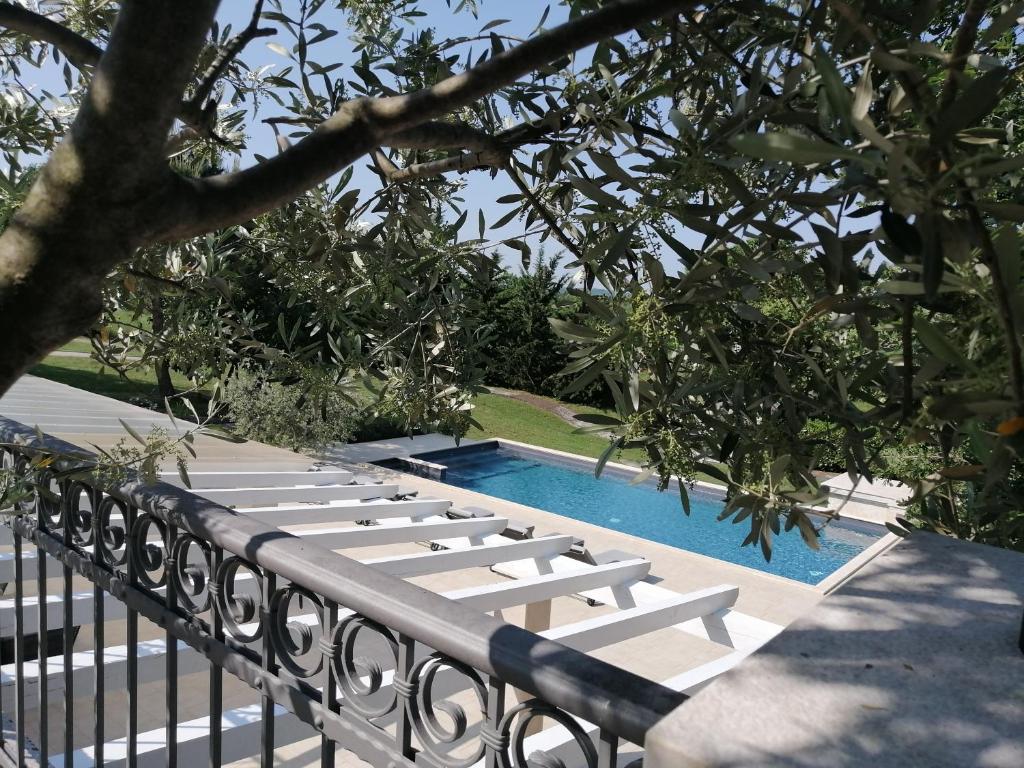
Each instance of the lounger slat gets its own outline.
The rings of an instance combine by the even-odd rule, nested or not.
[[[539,633],[543,637],[563,643],[583,652],[587,652],[678,624],[732,606],[738,597],[738,588],[729,584],[679,595],[662,603],[648,604],[619,611]]]
[[[316,471],[201,471],[189,472],[189,479],[194,488],[216,489],[221,488],[248,488],[286,486],[314,486],[347,484],[353,480],[353,471],[338,469],[327,469]],[[184,485],[177,472],[160,472],[160,480],[180,486]]]
[[[193,493],[225,506],[264,505],[292,502],[328,502],[334,500],[382,498],[390,498],[398,494],[399,488],[397,484],[350,484],[344,485],[310,486],[281,488],[277,487],[231,488],[193,489]]]

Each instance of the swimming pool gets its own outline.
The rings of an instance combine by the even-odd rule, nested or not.
[[[691,491],[691,516],[684,515],[677,492],[659,492],[652,483],[630,484],[630,473],[607,468],[600,478],[594,478],[592,466],[553,455],[507,447],[496,442],[416,455],[415,459],[443,466],[436,476],[448,484],[533,507],[642,538],[814,585],[875,543],[885,532],[880,527],[863,524],[854,526],[834,524],[825,529],[818,552],[807,547],[796,530],[774,537],[772,562],[765,562],[759,547],[739,546],[749,531],[748,525],[716,521],[724,503],[713,491],[697,488]]]

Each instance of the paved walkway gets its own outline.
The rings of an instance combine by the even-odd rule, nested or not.
[[[171,435],[194,428],[196,424],[177,418],[174,424],[165,413],[153,411],[42,378],[25,375],[0,400],[0,415],[32,427],[38,427],[44,432],[87,449],[92,444],[107,449],[126,437],[130,441],[121,421],[125,422],[145,437],[154,428],[164,429]],[[211,471],[226,470],[243,465],[249,470],[306,469],[311,463],[310,459],[288,451],[254,442],[234,443],[199,434],[193,443],[199,458],[190,462],[191,467]]]
[[[324,452],[323,459],[350,463],[367,464],[393,457],[407,457],[414,453],[421,453],[448,449],[463,445],[473,445],[483,441],[464,439],[457,444],[454,437],[433,433],[408,437],[400,437],[363,443],[335,444]]]

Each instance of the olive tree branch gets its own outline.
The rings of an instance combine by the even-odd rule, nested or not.
[[[598,10],[565,23],[501,53],[460,74],[448,78],[431,87],[403,95],[349,101],[305,138],[269,160],[239,172],[201,179],[180,179],[168,185],[166,200],[162,200],[163,226],[148,235],[150,240],[174,240],[248,220],[300,195],[399,133],[454,111],[561,57],[599,41],[697,4],[695,0],[619,0],[605,4]]]
[[[506,147],[499,138],[467,124],[432,121],[418,125],[387,137],[384,144],[393,148],[408,149],[466,149],[474,152],[501,151]]]
[[[200,179],[185,179],[167,166],[167,141],[215,15],[218,0],[192,0],[184,5],[157,0],[134,0],[121,6],[105,52],[88,46],[93,67],[88,89],[66,139],[53,151],[25,201],[0,237],[0,320],[10,340],[0,358],[0,393],[46,353],[91,326],[102,310],[101,286],[114,265],[126,262],[139,246],[200,234],[249,219],[295,198],[403,131],[441,118],[572,52],[696,4],[697,0],[612,0],[599,9],[538,35],[428,89],[398,96],[351,100],[299,142],[273,158],[241,172]],[[0,2],[5,17],[54,39],[64,39],[54,27],[18,13],[10,2]]]
[[[97,66],[105,51],[93,42],[51,18],[10,2],[0,2],[0,26],[53,46],[64,54],[67,59],[79,69]],[[248,28],[231,40],[225,48],[225,52],[231,52],[226,57],[222,54],[214,62],[201,81],[200,88],[204,93],[203,97],[181,102],[178,117],[199,135],[217,139],[210,124],[212,116],[202,107],[202,103],[223,71],[238,52],[251,38],[275,33],[270,29],[258,29],[250,33]]]
[[[508,154],[501,150],[484,150],[479,152],[463,153],[450,157],[422,163],[415,163],[404,168],[395,167],[389,160],[386,165],[380,162],[380,151],[375,152],[374,156],[379,169],[390,183],[395,183],[440,175],[451,171],[464,172],[481,168],[497,168],[502,166],[508,161]]]
[[[451,171],[464,172],[487,168],[501,168],[508,162],[515,147],[539,139],[551,126],[537,126],[527,123],[515,126],[494,136],[469,125],[460,123],[430,122],[398,133],[386,140],[386,146],[403,149],[466,149],[472,151],[449,157],[399,168],[378,148],[371,156],[378,171],[388,183],[395,183],[440,175]],[[271,118],[263,122],[292,122],[294,118]]]
[[[975,44],[979,26],[990,4],[984,0],[969,0],[960,25],[956,34],[950,56],[948,72],[939,101],[939,108],[944,109],[953,103],[957,90],[957,76],[964,71],[967,59]]]
[[[555,236],[579,261],[583,262],[585,258],[581,249],[567,234],[547,207],[537,197],[513,164],[509,163],[506,170],[510,178],[544,222],[548,225]]]
[[[171,175],[165,156],[167,139],[180,106],[180,100],[214,16],[217,0],[198,0],[182,5],[155,0],[136,0],[122,5],[106,50],[97,62],[87,91],[66,139],[53,151],[24,202],[0,237],[0,319],[8,335],[0,365],[0,391],[4,390],[35,360],[92,324],[103,309],[100,287],[113,265],[127,260],[142,240],[155,191],[153,182]]]
[[[215,57],[200,80],[191,98],[183,103],[182,115],[189,113],[196,116],[204,115],[208,108],[204,103],[209,97],[217,82],[221,78],[232,62],[253,39],[276,35],[276,29],[268,27],[259,27],[264,0],[257,0],[248,25],[240,32],[228,41]]]
[[[382,176],[383,180],[388,181],[395,174],[402,170],[392,162],[382,150],[379,148],[374,150],[371,156],[372,160],[377,171]]]
[[[128,268],[124,270],[126,274],[146,280],[169,286],[169,287],[184,290],[200,296],[199,291],[188,285],[183,281],[160,276],[147,271],[140,270],[133,268]]]
[[[38,41],[52,45],[60,51],[78,68],[93,66],[99,61],[103,51],[98,45],[49,17],[10,2],[0,2],[0,26],[25,35]]]
[[[467,124],[439,122],[429,122],[406,130],[392,136],[385,142],[387,146],[403,149],[445,149],[456,148],[472,150],[454,156],[410,165],[403,168],[396,167],[378,148],[373,154],[375,165],[388,182],[395,183],[440,175],[452,171],[465,172],[479,168],[495,168],[504,165],[509,156],[509,152],[496,137]]]

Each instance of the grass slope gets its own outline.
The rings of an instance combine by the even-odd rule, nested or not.
[[[484,394],[475,398],[473,415],[483,429],[471,428],[465,437],[472,439],[500,437],[595,458],[599,457],[608,445],[608,441],[599,435],[587,434],[574,434],[575,428],[556,415],[524,402],[495,394]],[[633,449],[624,451],[612,460],[638,463],[643,459],[640,450]],[[581,412],[597,412],[593,409],[569,405],[571,409]]]
[[[70,351],[91,354],[93,350],[93,346],[89,340],[82,338],[76,338],[59,348],[64,351]]]

